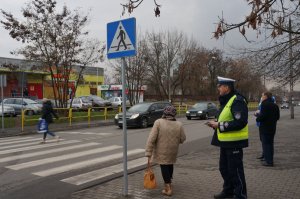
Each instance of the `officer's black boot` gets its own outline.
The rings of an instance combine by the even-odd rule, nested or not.
[[[213,198],[218,199],[223,199],[232,198],[235,196],[233,194],[229,194],[224,192],[222,192],[213,196],[215,197]]]

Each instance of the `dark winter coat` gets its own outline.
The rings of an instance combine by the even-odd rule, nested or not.
[[[57,119],[58,118],[57,114],[54,112],[51,101],[47,101],[43,103],[42,112],[42,118],[45,119],[48,124],[53,123],[53,117],[54,115]]]
[[[271,101],[273,100],[268,98],[261,103],[261,109],[256,119],[257,122],[261,122],[260,123],[259,129],[261,133],[271,133],[275,134],[276,130],[277,121],[280,119],[280,113],[279,108],[276,104]]]
[[[219,96],[220,107],[219,114],[221,113],[227,103],[233,95],[237,95],[231,107],[231,111],[234,120],[232,121],[227,122],[228,124],[221,133],[225,133],[229,131],[237,131],[243,129],[248,123],[248,111],[247,102],[245,98],[241,95],[238,93],[234,91],[233,91],[228,94],[223,96]],[[229,141],[223,142],[218,140],[217,134],[217,130],[215,130],[211,143],[213,145],[218,146],[224,148],[243,148],[248,147],[248,138],[247,140],[235,141]]]

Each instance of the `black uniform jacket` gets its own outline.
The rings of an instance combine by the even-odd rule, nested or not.
[[[233,116],[234,120],[232,121],[224,122],[221,128],[219,123],[219,128],[221,133],[225,133],[229,131],[235,131],[243,129],[248,123],[248,111],[247,102],[245,98],[241,95],[238,93],[234,91],[233,91],[228,94],[223,96],[219,96],[220,107],[219,114],[220,114],[227,103],[233,95],[237,95],[231,107],[231,112]],[[217,135],[217,130],[215,130],[211,143],[213,145],[218,146],[224,148],[243,148],[248,147],[248,138],[247,140],[235,141],[219,141]]]
[[[268,98],[261,103],[261,107],[260,114],[259,113],[255,121],[260,122],[260,124],[259,129],[261,133],[271,133],[275,134],[277,121],[278,120],[280,119],[280,114],[279,107],[272,101],[273,100]]]
[[[51,101],[47,101],[43,103],[42,112],[42,118],[45,119],[48,124],[49,124],[53,122],[53,118],[52,114],[53,115],[57,118],[58,118],[57,114],[54,111],[52,106]]]

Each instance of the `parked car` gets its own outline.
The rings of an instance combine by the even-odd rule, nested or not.
[[[110,97],[112,98],[108,99],[112,104],[113,107],[117,107],[122,106],[122,97]],[[126,99],[126,105],[129,105],[130,104],[128,99],[127,101]]]
[[[24,98],[23,99],[23,104],[22,102],[22,98],[7,98],[3,100],[3,104],[9,106],[13,107],[15,111],[16,114],[21,114],[22,108],[25,110],[25,114],[27,115],[31,115],[38,114],[41,112],[41,105],[34,101],[30,99]]]
[[[209,117],[213,117],[216,118],[218,114],[218,109],[216,105],[212,102],[201,102],[194,104],[191,108],[186,111],[186,118],[189,120],[193,119],[191,118],[208,119]]]
[[[72,102],[72,108],[79,109],[87,109],[92,107],[92,103],[85,99],[81,98],[74,98]],[[69,102],[70,104],[70,101]]]
[[[3,106],[3,115],[2,112],[2,104],[0,104],[0,116],[4,115],[5,116],[16,116],[16,114],[14,108],[10,106],[4,105]]]
[[[92,107],[109,107],[113,104],[110,101],[102,99],[101,97],[94,95],[91,95],[87,96],[82,96],[78,97],[92,103]]]
[[[149,125],[153,125],[155,121],[156,120],[162,117],[164,108],[172,104],[168,102],[149,102],[147,103],[140,103],[133,106],[127,110],[126,115],[127,126],[133,126],[145,128],[149,126]],[[122,121],[123,115],[124,114],[120,113],[115,115],[115,124],[121,128],[122,128],[123,120]]]
[[[282,108],[280,109],[289,109],[289,104],[288,103],[284,103],[283,104],[282,103],[280,107]]]

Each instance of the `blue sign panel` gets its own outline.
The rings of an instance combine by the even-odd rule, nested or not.
[[[112,22],[107,24],[107,55],[108,59],[119,58],[128,56],[132,56],[136,55],[136,19],[134,18],[130,18],[128,19]]]

